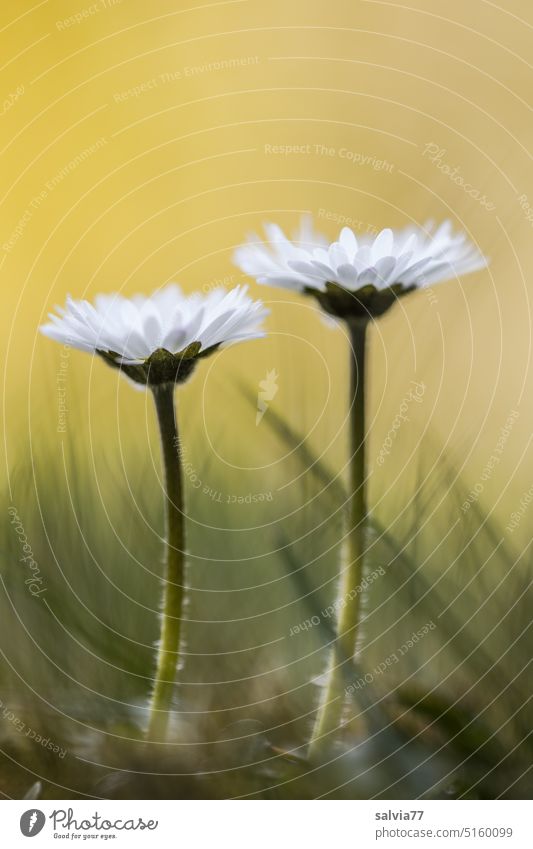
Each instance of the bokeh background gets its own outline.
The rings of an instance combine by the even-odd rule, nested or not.
[[[0,247],[4,478],[2,564],[0,791],[21,797],[37,780],[44,795],[348,795],[526,795],[530,790],[528,651],[532,473],[531,286],[533,207],[531,83],[532,13],[526,0],[399,2],[382,0],[181,2],[17,0],[0,9],[2,55]],[[345,494],[348,345],[342,329],[327,328],[311,301],[249,283],[271,308],[268,339],[218,353],[177,394],[186,469],[190,537],[187,649],[176,706],[173,746],[147,767],[134,741],[142,724],[157,630],[162,519],[158,446],[151,401],[99,362],[40,337],[37,327],[66,294],[90,298],[98,292],[146,293],[174,279],[189,291],[244,282],[231,257],[247,234],[273,219],[292,232],[304,212],[332,239],[345,219],[358,234],[450,217],[492,260],[487,270],[405,298],[370,333],[368,430],[373,531],[368,568],[386,572],[368,589],[364,646],[357,664],[374,679],[356,698],[343,754],[319,771],[299,763],[311,725],[332,622],[290,637],[291,628],[321,610],[334,596]],[[47,590],[31,596],[8,508],[16,508]],[[413,380],[425,387],[382,466],[375,461]],[[437,626],[385,675],[371,672],[428,621]],[[258,384],[275,369],[278,389],[259,425],[255,422]],[[63,758],[35,740],[36,734],[65,748]]]

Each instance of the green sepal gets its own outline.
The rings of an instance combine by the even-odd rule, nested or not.
[[[325,292],[309,287],[304,290],[306,294],[314,296],[325,311],[334,316],[349,321],[357,320],[368,321],[382,315],[402,296],[416,289],[415,285],[406,286],[400,282],[384,289],[379,289],[371,284],[365,285],[354,291],[349,290],[337,283],[327,282]]]
[[[192,373],[196,365],[197,360],[215,350],[219,345],[213,346],[201,352],[201,341],[194,341],[181,351],[175,354],[163,348],[156,349],[145,361],[139,364],[126,364],[120,362],[121,357],[116,352],[99,350],[97,353],[111,366],[119,369],[129,378],[135,382],[150,386],[156,386],[171,383],[183,383]]]

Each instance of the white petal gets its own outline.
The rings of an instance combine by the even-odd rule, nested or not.
[[[177,324],[176,326],[167,331],[162,341],[161,347],[172,353],[177,353],[186,347],[186,334],[184,328]]]
[[[354,233],[350,228],[344,227],[341,231],[339,239],[349,258],[351,260],[358,249],[358,244],[357,239]]]
[[[335,242],[330,246],[329,251],[329,261],[333,268],[335,268],[339,265],[348,263],[349,261],[348,256],[345,249],[339,242]]]
[[[381,288],[390,285],[389,281],[394,279],[394,273],[396,266],[396,260],[394,256],[385,256],[376,262],[376,273],[377,271],[376,285]]]
[[[408,267],[405,272],[401,275],[401,279],[398,281],[406,285],[410,285],[416,282],[428,267],[428,259],[422,259]]]
[[[315,281],[317,279],[322,280],[324,277],[323,270],[328,271],[328,269],[315,262],[306,262],[296,261],[289,263],[289,267],[303,276],[305,280]]]
[[[350,289],[357,284],[357,280],[358,276],[357,271],[353,265],[348,263],[339,266],[336,272],[338,281],[343,285]]]
[[[359,273],[357,281],[357,286],[359,287],[369,285],[374,285],[378,279],[378,273],[376,267],[368,267]]]
[[[372,265],[372,248],[369,246],[362,246],[359,250],[354,258],[353,262],[358,271],[365,270],[363,269]]]
[[[372,246],[372,257],[374,262],[385,256],[391,255],[393,251],[394,237],[391,229],[383,229],[375,239]]]
[[[152,313],[147,315],[144,319],[143,324],[143,335],[150,349],[155,350],[160,347],[162,338],[162,329],[160,320],[157,315]]]

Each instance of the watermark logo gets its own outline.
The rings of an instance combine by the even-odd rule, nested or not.
[[[458,186],[467,195],[475,200],[484,208],[489,212],[494,212],[497,206],[479,189],[472,184],[466,181],[461,172],[459,164],[453,167],[446,161],[448,150],[433,142],[425,144],[422,156],[427,158],[441,173],[449,178],[451,182]]]
[[[75,819],[73,808],[54,810],[49,817],[52,822],[54,838],[63,839],[73,839],[77,837],[84,840],[100,838],[106,840],[119,837],[115,832],[152,831],[157,830],[159,822],[151,819],[146,821],[141,817],[111,820],[105,818],[97,812],[92,815],[80,820]],[[79,832],[85,832],[82,836]]]
[[[35,557],[16,507],[10,506],[7,511],[10,517],[10,520],[19,539],[19,543],[23,551],[23,555],[20,559],[30,571],[30,575],[26,578],[24,582],[33,597],[39,597],[47,590],[43,585],[43,578],[38,564]]]
[[[277,394],[279,388],[277,383],[278,377],[276,369],[268,371],[265,378],[259,382],[259,390],[257,400],[256,427],[258,426],[268,408],[269,404]]]
[[[30,809],[22,814],[20,821],[20,829],[23,835],[27,837],[33,837],[40,833],[44,826],[46,821],[45,815],[41,810],[35,809]]]
[[[416,387],[414,390],[412,387],[402,400],[398,412],[393,421],[376,459],[377,465],[382,466],[390,452],[398,431],[401,426],[402,422],[409,421],[409,417],[406,414],[409,408],[411,402],[421,403],[426,387],[424,383],[419,383],[415,381],[411,381],[412,386]]]

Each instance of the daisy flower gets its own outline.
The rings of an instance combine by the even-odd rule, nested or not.
[[[65,307],[50,315],[50,322],[41,327],[42,333],[52,339],[83,351],[99,354],[108,364],[119,369],[130,379],[149,388],[154,398],[160,433],[163,464],[166,519],[166,553],[160,639],[158,646],[153,692],[150,700],[147,739],[160,742],[166,739],[180,648],[185,590],[185,532],[183,487],[178,422],[174,400],[175,385],[183,382],[191,373],[197,361],[215,351],[218,347],[264,336],[262,322],[268,312],[260,301],[254,301],[247,295],[247,287],[237,287],[228,293],[220,287],[205,295],[197,293],[187,296],[175,285],[168,285],[147,298],[141,294],[129,299],[118,294],[96,296],[94,303],[68,298]]]
[[[337,317],[371,319],[383,314],[398,297],[417,288],[431,285],[485,267],[488,262],[463,233],[453,233],[451,222],[446,221],[437,228],[430,222],[423,228],[410,226],[402,230],[384,229],[375,236],[357,236],[348,226],[342,229],[337,240],[328,245],[322,237],[312,233],[306,223],[306,234],[291,242],[277,225],[265,224],[267,244],[253,236],[235,252],[234,261],[241,270],[262,284],[277,286],[315,296],[326,311]]]
[[[96,297],[93,304],[85,300],[75,300],[68,296],[65,308],[57,307],[57,314],[50,314],[50,322],[41,327],[41,332],[50,338],[80,350],[101,355],[109,364],[119,367],[126,375],[136,382],[153,385],[168,382],[179,383],[188,377],[197,360],[210,354],[220,346],[264,336],[261,325],[268,312],[259,301],[254,301],[247,295],[247,286],[239,286],[228,292],[220,287],[205,295],[198,293],[186,296],[176,284],[170,284],[150,296],[136,295],[129,299],[119,294],[103,294]]]
[[[321,758],[331,738],[341,725],[345,698],[344,687],[353,671],[352,662],[357,649],[360,626],[360,594],[356,589],[364,578],[365,536],[368,516],[367,497],[365,398],[366,331],[370,321],[385,313],[398,298],[414,290],[483,268],[488,262],[463,233],[454,233],[449,220],[436,228],[431,221],[423,228],[411,226],[399,231],[384,229],[375,236],[358,236],[348,227],[342,228],[337,240],[328,245],[323,237],[314,233],[308,219],[292,241],[276,224],[265,224],[266,243],[254,235],[234,253],[235,264],[246,274],[256,279],[258,283],[280,287],[315,297],[325,312],[334,317],[345,321],[351,344],[350,360],[351,428],[350,484],[343,552],[348,558],[341,566],[338,592],[339,612],[336,637],[326,679],[327,683],[320,704],[310,742],[309,753],[311,760]]]

